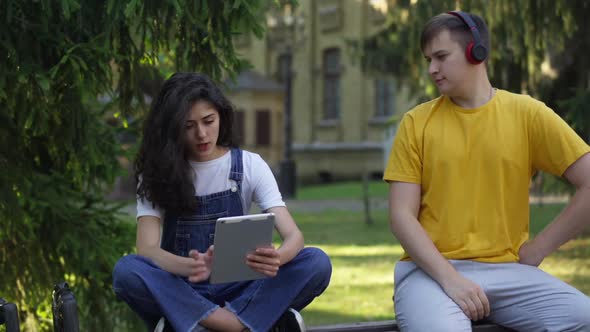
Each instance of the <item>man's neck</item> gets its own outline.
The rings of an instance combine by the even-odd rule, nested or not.
[[[491,84],[487,79],[479,84],[469,87],[468,91],[469,92],[454,96],[449,96],[454,103],[459,106],[463,108],[470,109],[479,107],[485,104],[492,99],[495,92]]]

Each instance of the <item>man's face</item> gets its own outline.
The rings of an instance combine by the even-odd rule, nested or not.
[[[451,97],[464,95],[468,86],[472,75],[473,65],[469,64],[466,58],[464,48],[456,41],[451,38],[451,33],[447,30],[443,30],[438,34],[425,46],[423,54],[429,63],[429,73],[433,81],[436,85],[440,93]]]

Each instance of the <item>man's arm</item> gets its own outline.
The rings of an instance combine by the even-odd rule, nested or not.
[[[566,169],[563,175],[568,181],[576,187],[576,191],[569,203],[561,213],[540,233],[532,240],[526,243],[519,249],[520,263],[536,266],[540,264],[544,258],[556,250],[563,244],[579,234],[582,230],[590,225],[590,152],[581,157]]]
[[[390,182],[389,206],[390,226],[392,232],[415,263],[438,283],[449,297],[458,304],[466,315],[473,320],[478,320],[489,315],[490,309],[488,300],[480,286],[467,279],[457,272],[451,264],[443,257],[419,222],[418,218],[421,196],[421,188],[419,184],[400,182]]]

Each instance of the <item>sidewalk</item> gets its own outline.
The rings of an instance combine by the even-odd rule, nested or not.
[[[570,196],[571,195],[564,194],[562,195],[548,195],[538,196],[530,195],[529,200],[530,204],[548,204],[565,203],[569,202]]]
[[[292,212],[320,212],[328,210],[355,211],[364,211],[364,205],[362,199],[347,199],[345,200],[318,200],[314,201],[294,200],[286,200],[287,208]],[[548,195],[543,197],[535,196],[530,196],[529,200],[530,204],[547,204],[566,203],[570,200],[568,195]],[[384,210],[388,209],[388,199],[383,197],[373,197],[370,201],[371,210]]]
[[[349,211],[363,211],[364,209],[363,201],[359,199],[322,200],[294,200],[290,199],[285,201],[290,212],[307,213],[317,213],[330,210]],[[567,203],[569,200],[569,196],[565,195],[549,195],[540,197],[536,196],[531,196],[529,200],[530,204],[544,204]],[[371,210],[384,210],[388,209],[388,202],[387,198],[381,197],[373,197],[370,201]],[[136,208],[135,203],[125,206],[124,211],[134,217],[136,213]],[[258,208],[253,204],[250,213],[258,213]]]

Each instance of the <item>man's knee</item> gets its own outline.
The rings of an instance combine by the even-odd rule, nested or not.
[[[587,315],[584,317],[580,317],[578,322],[578,326],[573,330],[571,331],[580,331],[589,332],[590,330],[590,315],[589,317],[590,313],[584,313]]]
[[[400,331],[471,331],[471,321],[456,303],[445,294],[439,286],[433,288],[429,278],[425,279],[418,275],[414,281],[407,280],[409,289],[398,290],[395,294],[394,303],[394,308]]]
[[[582,331],[586,332],[590,331],[590,297],[586,297],[576,305],[574,310],[570,311],[570,316],[569,320],[573,326],[567,329],[573,331]]]

